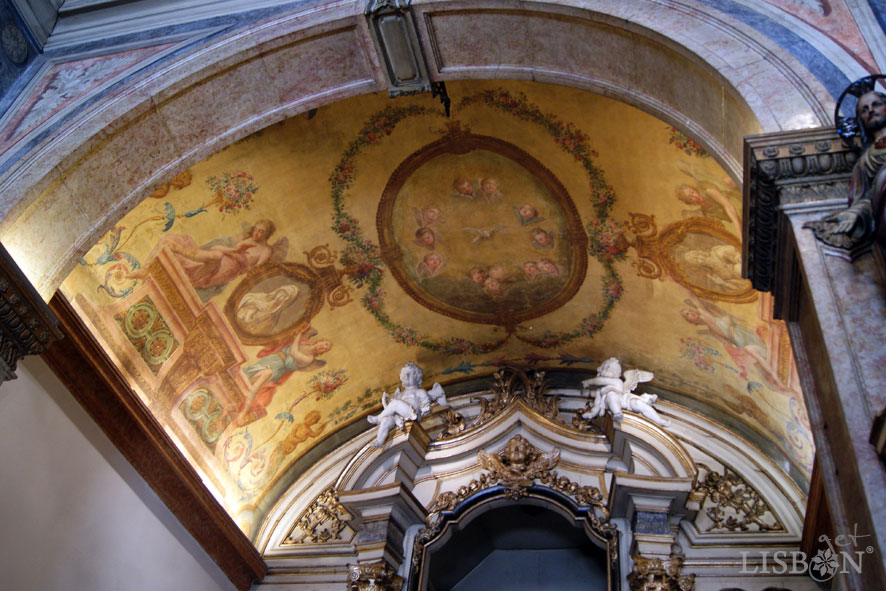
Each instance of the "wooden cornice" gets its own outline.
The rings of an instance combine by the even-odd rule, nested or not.
[[[0,243],[0,383],[17,378],[15,372],[18,361],[29,355],[42,353],[51,342],[61,338],[57,319],[53,316],[48,307],[21,271],[4,247]]]
[[[267,573],[267,567],[258,551],[205,487],[196,471],[184,458],[159,423],[140,400],[94,338],[86,329],[66,299],[57,293],[48,306],[58,316],[63,339],[50,345],[43,354],[43,358],[92,418],[239,590],[245,590]]]
[[[848,193],[848,183],[852,168],[857,158],[857,147],[846,146],[833,128],[817,128],[807,130],[780,132],[749,136],[744,141],[743,275],[751,280],[754,290],[774,292],[777,302],[782,296],[782,286],[776,284],[776,278],[785,275],[782,271],[787,238],[781,213],[787,208],[819,208],[826,202],[845,203]],[[776,305],[776,316],[780,318],[780,306]]]

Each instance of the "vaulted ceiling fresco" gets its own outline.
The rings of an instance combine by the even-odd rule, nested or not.
[[[619,356],[626,366],[654,371],[653,386],[704,402],[744,423],[780,448],[799,472],[808,474],[814,452],[785,327],[771,320],[771,300],[740,277],[741,194],[731,178],[695,142],[667,124],[623,103],[575,90],[532,83],[450,82],[451,118],[427,95],[393,99],[377,94],[344,101],[270,127],[232,145],[160,186],[84,256],[61,289],[234,520],[252,537],[260,526],[264,508],[272,504],[294,462],[347,426],[378,410],[381,391],[393,389],[402,363],[412,359],[425,369],[425,383],[487,374],[504,364],[593,371],[605,357]]]

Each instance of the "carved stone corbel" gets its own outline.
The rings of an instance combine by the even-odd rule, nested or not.
[[[672,554],[669,559],[663,560],[659,558],[647,558],[637,554],[633,559],[634,563],[632,571],[628,574],[629,591],[693,591],[695,574],[681,575],[683,558]]]
[[[58,340],[63,336],[58,327],[58,320],[21,271],[4,247],[0,244],[0,382],[11,380],[17,377],[15,373],[17,362],[26,356],[43,353],[51,342]]]
[[[746,137],[744,147],[745,175],[744,182],[743,275],[750,279],[755,290],[773,292],[776,300],[775,317],[783,317],[783,303],[790,295],[792,289],[789,239],[783,212],[805,210],[827,212],[845,207],[852,168],[857,159],[856,149],[845,146],[833,128],[820,128],[810,130],[785,132]]]
[[[378,561],[373,563],[352,565],[349,567],[348,586],[348,591],[400,591],[405,580],[396,574],[396,570],[384,561]]]

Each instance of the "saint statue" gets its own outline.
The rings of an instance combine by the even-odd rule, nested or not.
[[[829,253],[851,260],[867,251],[875,240],[882,247],[886,247],[886,224],[884,220],[884,196],[886,188],[886,94],[875,91],[868,91],[859,97],[856,107],[856,118],[864,129],[866,138],[870,141],[853,168],[850,187],[848,208],[830,215],[818,221],[808,222],[803,226],[813,230],[817,239],[827,245]]]

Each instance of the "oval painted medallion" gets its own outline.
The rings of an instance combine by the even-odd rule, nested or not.
[[[547,313],[563,305],[576,293],[584,278],[587,266],[587,240],[574,205],[562,184],[540,163],[518,147],[498,139],[457,130],[413,153],[397,168],[384,190],[377,217],[382,256],[400,286],[413,298],[431,310],[465,321],[510,326]]]

